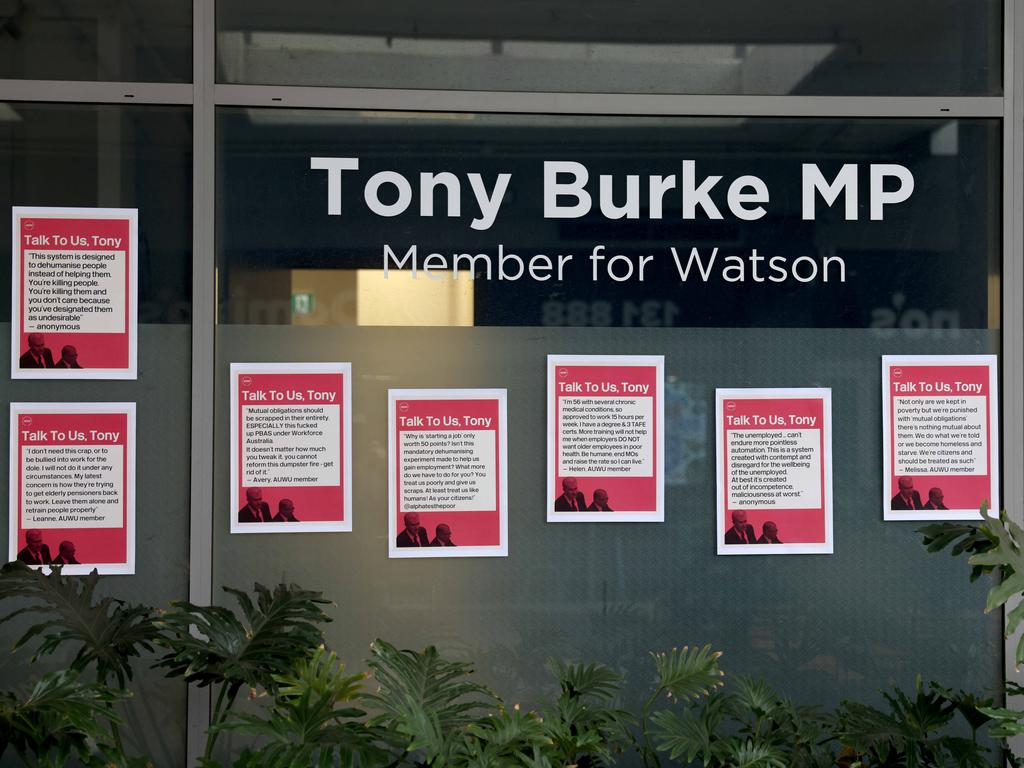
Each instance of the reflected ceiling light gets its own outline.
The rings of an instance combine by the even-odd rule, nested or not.
[[[348,72],[351,87],[445,87],[447,80],[465,71],[467,60],[474,60],[483,68],[480,87],[487,90],[487,67],[500,67],[503,74],[514,75],[521,66],[522,90],[538,80],[554,91],[578,90],[576,83],[585,73],[575,73],[569,64],[605,68],[587,71],[591,79],[610,77],[615,92],[649,92],[651,73],[657,73],[660,81],[671,84],[665,92],[790,93],[837,49],[835,44],[820,42],[767,44],[735,44],[580,42],[552,40],[473,39],[275,32],[222,32],[217,35],[220,64],[230,82],[287,80],[310,85],[337,84],[335,73]],[[411,73],[405,84],[388,72],[397,61]],[[459,87],[466,87],[465,74],[459,75]]]

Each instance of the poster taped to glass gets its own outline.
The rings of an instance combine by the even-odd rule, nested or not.
[[[14,379],[137,379],[137,334],[138,218],[137,209],[13,207],[12,212],[12,318],[11,375]]]
[[[32,567],[60,565],[66,575],[84,575],[95,569],[101,574],[134,574],[135,568],[135,403],[11,403],[10,408],[10,481],[9,560],[18,560]]]
[[[389,558],[416,558],[502,556],[508,555],[506,389],[393,389],[388,392],[389,466]]]
[[[985,502],[995,515],[999,510],[999,439],[997,359],[995,355],[888,355],[882,357],[883,469],[883,519],[888,520],[981,520],[980,508]]]
[[[230,368],[231,394],[231,533],[347,532],[352,530],[351,494],[351,363],[232,363]]]
[[[716,389],[717,554],[726,555],[829,554],[833,553],[831,390],[826,388]]]
[[[617,356],[549,355],[547,360],[548,416],[547,522],[662,522],[664,517],[664,356]]]

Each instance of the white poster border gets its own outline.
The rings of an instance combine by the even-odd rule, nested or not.
[[[891,510],[890,478],[892,474],[891,427],[889,403],[891,378],[890,371],[893,365],[913,366],[918,365],[941,366],[950,365],[987,366],[989,389],[989,469],[990,479],[989,516],[998,517],[1000,509],[999,486],[1000,479],[998,369],[998,356],[990,354],[971,354],[967,355],[882,355],[881,361],[882,397],[882,437],[883,459],[882,494],[883,522],[912,521],[979,521],[983,519],[979,509],[922,510]]]
[[[834,554],[832,431],[832,411],[831,388],[717,388],[715,404],[716,436],[716,543],[718,555],[743,555],[747,556],[801,554]],[[761,545],[739,544],[725,544],[726,485],[724,475],[724,433],[723,402],[728,399],[804,399],[821,398],[824,416],[823,433],[824,450],[822,458],[825,528],[825,542]]]
[[[425,389],[388,389],[388,559],[491,557],[508,557],[508,533],[507,388],[475,388],[471,389],[451,388]],[[395,443],[396,427],[396,405],[397,400],[498,400],[498,457],[499,484],[497,500],[499,515],[499,544],[495,546],[420,547],[399,548],[396,543],[398,532],[397,523],[398,501],[395,491],[397,480],[397,447]]]
[[[127,481],[125,489],[125,507],[126,563],[64,565],[60,572],[65,575],[87,575],[94,570],[101,575],[134,575],[136,555],[135,528],[136,468],[136,402],[10,402],[9,466],[9,533],[8,560],[13,561],[18,557],[18,526],[21,508],[18,492],[18,482],[21,475],[20,456],[17,436],[19,415],[25,413],[67,414],[72,415],[96,413],[124,413],[127,417],[127,429],[124,460],[127,468]],[[30,566],[39,570],[44,566]]]
[[[664,494],[665,490],[664,444],[665,436],[664,401],[665,388],[664,355],[581,355],[547,354],[547,491],[545,503],[547,523],[602,522],[663,523],[665,518]],[[554,512],[552,504],[559,494],[556,487],[557,472],[554,459],[555,433],[556,429],[555,418],[555,370],[558,365],[580,366],[585,365],[631,367],[655,367],[656,371],[658,390],[656,394],[654,416],[656,429],[655,460],[657,474],[656,509],[638,511],[618,510],[606,513],[576,512]]]
[[[231,362],[229,375],[230,397],[230,534],[310,533],[328,533],[351,532],[353,528],[352,493],[352,401],[351,392],[352,364],[348,362],[327,362],[263,363]],[[340,374],[343,382],[342,435],[343,464],[342,471],[344,517],[343,521],[281,522],[241,523],[237,519],[240,502],[237,479],[239,475],[240,463],[238,440],[240,425],[238,421],[238,385],[239,375],[246,374],[300,374],[317,373]]]
[[[11,379],[61,380],[137,380],[138,294],[138,208],[111,208],[12,206],[11,361]],[[127,368],[37,369],[23,369],[19,366],[22,321],[21,268],[22,252],[19,238],[21,218],[82,219],[100,219],[129,220],[129,245],[128,262],[129,278],[126,313],[127,322],[129,359]]]

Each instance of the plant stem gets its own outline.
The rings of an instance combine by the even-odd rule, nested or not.
[[[641,750],[641,756],[645,765],[649,768],[660,768],[660,760],[651,742],[648,725],[650,716],[650,711],[659,697],[665,693],[666,689],[663,687],[658,687],[648,700],[644,703],[641,713],[641,720],[640,725],[643,742]]]
[[[115,746],[118,751],[120,757],[127,757],[125,751],[118,725],[112,721],[110,722],[111,734],[114,740]],[[113,714],[113,709],[112,705],[108,704],[108,707]]]
[[[220,725],[226,716],[232,705],[241,684],[226,681],[221,687],[211,718],[210,725],[207,732],[207,740],[204,752],[204,760],[210,760],[214,746],[219,735],[219,731],[216,726]]]
[[[112,715],[109,721],[111,735],[113,738],[115,746],[118,751],[119,757],[123,758],[127,758],[124,747],[118,724],[115,719],[116,715],[113,702],[109,702],[105,705]],[[126,681],[118,674],[118,688],[122,690],[126,689]],[[110,688],[110,684],[105,674],[100,681],[104,687]]]

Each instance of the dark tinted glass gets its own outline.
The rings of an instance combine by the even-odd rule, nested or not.
[[[878,703],[878,689],[892,682],[911,690],[917,675],[967,689],[995,691],[1002,681],[1001,619],[981,614],[987,583],[969,583],[962,562],[926,554],[914,525],[881,520],[879,359],[883,353],[998,353],[999,231],[998,121],[953,121],[598,118],[223,110],[219,117],[218,250],[221,324],[217,328],[214,579],[217,586],[286,580],[325,591],[334,602],[327,642],[355,669],[376,636],[413,649],[436,643],[446,654],[473,660],[482,680],[526,707],[551,690],[544,659],[602,660],[627,676],[626,704],[638,705],[652,676],[648,651],[712,642],[729,672],[762,676],[797,702],[831,707],[844,697]],[[228,366],[232,361],[351,361],[353,365],[353,533],[234,537],[229,533]],[[386,390],[406,387],[500,387],[509,389],[509,557],[388,561]],[[666,355],[666,523],[547,525],[545,522],[545,356],[550,353]],[[833,403],[835,555],[762,558],[715,556],[714,388],[741,387],[831,387]],[[626,174],[679,174],[682,159],[695,159],[700,175],[757,174],[771,190],[770,214],[758,221],[682,221],[678,200],[667,195],[663,219],[612,220],[596,214],[568,221],[542,218],[542,162],[553,159],[584,162],[593,176],[612,173],[621,205]],[[728,253],[843,258],[847,283],[726,284],[717,278],[681,286],[671,267],[640,282],[591,282],[585,260],[596,242],[613,252],[662,254],[673,244]],[[417,185],[420,172],[480,172],[490,187],[499,171],[513,174],[501,212],[488,230],[473,230],[469,215],[420,217],[417,196],[409,213],[389,218],[369,214],[362,192],[372,173],[395,169]],[[800,163],[815,162],[832,175],[844,164],[903,163],[917,179],[913,197],[880,221],[871,221],[866,197],[858,221],[845,221],[839,207],[811,222],[800,218]],[[561,282],[412,280],[406,272],[380,276],[384,242],[402,253],[413,242],[425,253],[496,253],[499,244],[518,253],[576,253],[578,270]],[[359,157],[360,169],[343,173],[342,216],[328,216],[326,172],[310,170],[310,156]],[[461,199],[463,214],[473,210],[468,191]]]
[[[220,82],[323,85],[387,88],[718,94],[913,95],[979,95],[1000,93],[1002,5],[998,0],[864,0],[809,0],[712,2],[660,0],[625,4],[611,0],[526,2],[446,0],[426,4],[397,0],[339,6],[327,0],[310,0],[297,5],[264,0],[222,0],[217,4],[219,78]]]
[[[105,577],[98,591],[132,602],[162,607],[188,596],[189,550],[191,298],[191,109],[178,107],[84,106],[0,103],[0,237],[9,244],[11,205],[131,207],[139,208],[139,320],[137,381],[10,381],[6,375],[0,382],[3,402],[131,401],[137,403],[136,456],[136,575]],[[134,663],[133,697],[122,710],[129,754],[151,756],[155,765],[185,765],[186,693],[185,685],[149,668],[154,657],[145,656]],[[65,667],[70,659],[59,656],[28,665],[31,652],[0,653],[0,680],[4,689],[22,688],[40,674]],[[10,268],[0,270],[0,317],[0,355],[10,356]],[[22,621],[0,627],[0,644],[9,648],[31,622]],[[0,440],[0,486],[7,487],[8,440]],[[1,547],[7,548],[7,526],[3,526]],[[10,749],[4,759],[15,760]]]
[[[124,0],[116,3],[103,0],[10,0],[0,5],[0,77],[34,79],[187,82],[192,79],[192,24],[190,0]]]
[[[725,118],[620,118],[225,110],[221,114],[220,262],[221,322],[334,324],[451,324],[451,316],[413,315],[410,302],[378,303],[369,284],[382,269],[385,244],[401,258],[416,244],[421,262],[430,252],[488,254],[496,267],[502,249],[520,256],[573,254],[563,280],[459,280],[451,290],[471,305],[471,325],[826,327],[938,329],[988,328],[997,304],[1000,245],[999,122],[980,120],[800,120]],[[544,218],[544,161],[577,161],[588,168],[592,210],[581,218]],[[844,165],[856,165],[859,178],[858,221],[846,221],[842,198],[829,209],[818,200],[815,221],[802,219],[802,164],[815,163],[830,181]],[[883,221],[870,221],[870,165],[901,164],[914,175],[915,191],[905,203],[888,207]],[[393,217],[376,216],[364,201],[366,182],[380,171],[396,171],[411,181],[413,200],[405,212]],[[770,195],[763,218],[744,222],[727,209],[727,187],[743,174],[762,178]],[[461,216],[447,218],[444,195],[435,191],[436,216],[421,216],[420,174],[451,171],[461,179]],[[693,160],[696,182],[720,175],[711,195],[722,217],[714,220],[700,211],[684,219],[680,192],[683,160]],[[606,255],[655,256],[643,280],[592,279],[590,254],[600,244]],[[468,174],[480,173],[490,189],[501,172],[512,175],[500,211],[487,230],[470,226],[477,207]],[[311,156],[356,157],[361,167],[342,173],[343,216],[328,216],[328,173],[310,169]],[[611,175],[614,204],[623,205],[628,175],[638,175],[641,199],[638,217],[613,219],[600,213],[598,176]],[[771,281],[768,258],[809,259],[819,268],[815,281]],[[661,218],[655,218],[648,199],[649,176],[674,175],[677,187],[664,196]],[[695,247],[706,267],[717,247],[716,267],[704,282],[695,264],[683,283],[671,251],[676,248],[685,267]],[[307,315],[291,312],[291,293],[312,293],[318,309]],[[728,255],[739,256],[747,266],[742,283],[721,270]],[[427,290],[432,281],[419,279],[417,289]]]
[[[175,107],[90,106],[0,103],[0,190],[7,214],[0,217],[0,237],[10,242],[10,205],[130,207],[139,208],[139,318],[142,323],[189,323],[191,316],[191,108]],[[10,269],[0,271],[0,304],[9,317]]]

